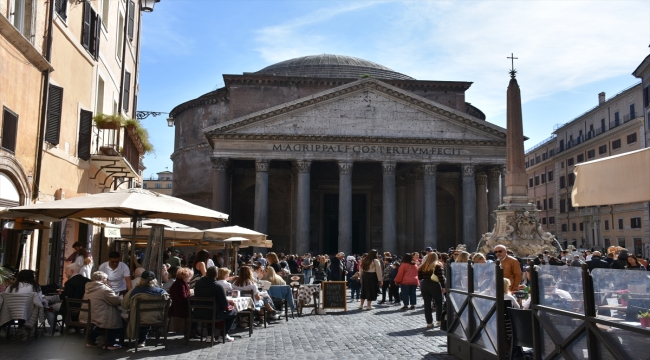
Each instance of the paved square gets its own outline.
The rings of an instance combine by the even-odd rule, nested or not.
[[[422,300],[419,296],[416,310],[401,311],[400,306],[377,305],[373,311],[358,310],[358,302],[348,302],[349,309],[347,314],[340,310],[331,310],[325,315],[305,315],[292,319],[273,322],[268,328],[256,328],[250,339],[247,329],[238,328],[233,335],[243,335],[231,343],[220,343],[211,348],[209,344],[192,341],[186,347],[181,336],[171,335],[167,352],[163,347],[153,348],[153,341],[149,340],[150,346],[140,349],[136,355],[133,348],[113,351],[103,351],[97,348],[85,348],[83,339],[78,334],[70,334],[65,341],[60,337],[50,338],[44,337],[25,343],[0,339],[0,351],[3,360],[24,359],[116,359],[139,358],[194,359],[221,358],[230,359],[275,359],[279,358],[294,359],[373,359],[457,359],[453,356],[446,355],[446,333],[436,329],[427,330],[423,312]]]

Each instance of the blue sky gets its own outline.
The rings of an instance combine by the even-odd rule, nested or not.
[[[223,86],[222,74],[238,74],[255,71],[279,61],[301,56],[326,53],[353,56],[373,61],[420,80],[473,81],[465,99],[485,112],[489,122],[505,127],[506,92],[510,62],[506,57],[514,51],[523,101],[524,131],[529,138],[524,147],[529,148],[549,136],[555,124],[567,122],[596,105],[598,92],[605,91],[609,97],[640,81],[630,75],[648,53],[650,41],[650,2],[646,0],[578,1],[309,1],[282,1],[162,0],[152,13],[144,14],[138,110],[169,112],[176,105]],[[144,119],[156,151],[145,158],[146,177],[172,167],[173,129],[166,126],[165,117]]]

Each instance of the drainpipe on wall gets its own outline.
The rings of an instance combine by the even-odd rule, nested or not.
[[[43,82],[43,89],[41,115],[41,121],[39,127],[39,135],[37,139],[38,147],[36,161],[36,165],[32,195],[32,199],[33,201],[37,199],[40,191],[40,183],[43,153],[43,145],[46,123],[48,107],[50,70],[49,68],[42,72]],[[46,43],[45,59],[49,63],[51,62],[52,40],[54,9],[54,2],[50,0],[48,19],[48,29]]]
[[[123,33],[122,63],[121,65],[120,84],[120,90],[119,94],[120,94],[118,101],[118,114],[122,114],[123,103],[124,81],[126,57],[125,59],[126,51],[126,46],[128,35],[129,4],[129,2],[125,0],[125,17]]]

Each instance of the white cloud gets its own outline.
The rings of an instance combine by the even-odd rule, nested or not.
[[[515,61],[524,102],[631,72],[646,55],[649,5],[648,1],[425,1],[399,3],[381,4],[372,9],[365,9],[378,4],[373,2],[356,3],[345,7],[323,9],[283,24],[266,27],[256,32],[259,52],[264,59],[270,62],[276,62],[307,54],[329,53],[354,48],[354,55],[382,64],[419,79],[473,81],[467,99],[492,117],[505,112],[505,90],[507,86],[510,61],[506,58],[512,52],[520,59]],[[358,32],[342,37],[337,32],[315,31],[324,23],[336,27],[337,16],[364,9],[364,16],[357,25]],[[379,26],[365,27],[363,21],[371,21],[373,12],[379,12],[391,9],[392,20]],[[360,39],[369,45],[360,48],[350,45]]]

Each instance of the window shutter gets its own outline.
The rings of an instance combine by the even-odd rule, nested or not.
[[[98,14],[94,14],[94,10],[91,15],[93,15],[92,18],[91,31],[92,29],[91,37],[91,41],[89,50],[97,60],[99,57],[99,49],[101,34],[101,18]]]
[[[55,0],[55,10],[58,15],[64,20],[68,19],[67,18],[66,11],[67,13],[67,0]]]
[[[130,1],[129,3],[129,7],[128,12],[129,12],[128,17],[128,24],[127,33],[130,40],[131,41],[133,41],[134,33],[134,25],[135,9],[135,5],[134,1]]]
[[[1,134],[2,138],[1,147],[5,149],[15,153],[16,149],[17,128],[18,116],[5,108],[3,111],[3,115],[2,132]]]
[[[50,84],[49,91],[46,132],[45,141],[53,145],[59,145],[59,139],[61,119],[63,88],[58,87]]]
[[[91,20],[92,22],[91,11],[92,9],[90,4],[88,1],[84,1],[83,8],[83,14],[82,35],[81,42],[84,48],[91,51],[91,45],[90,47],[91,37]]]
[[[129,107],[130,93],[131,77],[131,73],[127,71],[126,70],[124,80],[123,101],[123,109],[128,112]]]
[[[85,110],[81,110],[80,113],[79,131],[77,151],[77,157],[83,160],[90,160],[90,152],[92,132],[92,121],[93,113]]]

